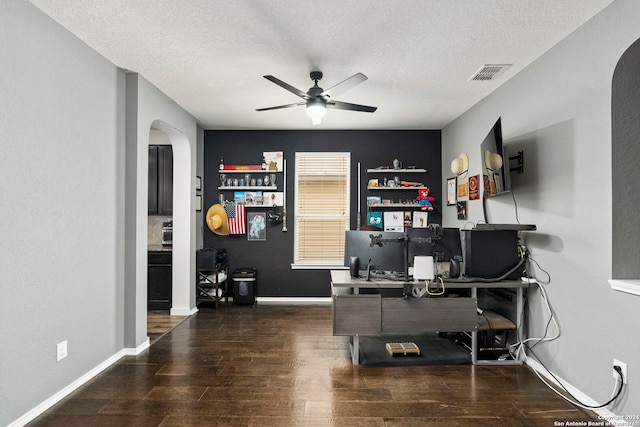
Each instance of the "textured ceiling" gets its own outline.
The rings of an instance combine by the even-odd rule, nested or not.
[[[117,66],[139,73],[183,107],[206,129],[441,129],[467,110],[615,0],[327,0],[323,1],[293,0],[242,1],[238,0],[29,0],[35,5]],[[320,85],[326,89],[358,72],[368,75],[368,80],[335,98],[340,101],[377,106],[375,114],[329,109],[321,125],[313,127],[303,107],[256,113],[255,108],[298,102],[299,98],[261,77],[270,74],[306,92],[313,85],[308,73],[316,69],[325,73]],[[480,82],[468,80],[484,64],[514,64],[494,81]]]

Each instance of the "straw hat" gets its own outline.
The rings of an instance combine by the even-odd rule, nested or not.
[[[502,168],[503,164],[503,160],[501,156],[497,153],[493,153],[488,150],[484,150],[484,160],[485,166],[489,175],[494,175],[492,174]]]
[[[454,174],[460,178],[466,178],[468,172],[469,166],[469,161],[468,157],[466,153],[461,153],[458,157],[451,162],[451,170]]]
[[[229,235],[228,223],[227,218],[226,212],[224,208],[221,204],[213,204],[208,210],[206,216],[206,221],[207,225],[212,232],[219,235]]]

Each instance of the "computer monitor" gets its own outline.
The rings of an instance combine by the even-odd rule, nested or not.
[[[346,231],[345,242],[344,265],[349,268],[352,257],[357,257],[360,271],[366,270],[368,265],[371,264],[372,269],[387,272],[399,274],[405,272],[404,241],[404,233],[396,232],[368,231],[351,230]],[[372,243],[371,236],[380,237],[384,242],[378,244]]]
[[[462,254],[460,232],[459,228],[440,228],[438,232],[438,236],[434,236],[434,231],[430,228],[415,228],[406,230],[410,240],[409,247],[409,261],[413,260],[414,256],[432,256],[436,259],[443,262],[448,262],[452,259],[462,259]],[[432,242],[420,242],[419,238],[425,240],[430,238]]]

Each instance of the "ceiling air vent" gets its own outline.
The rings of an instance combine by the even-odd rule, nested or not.
[[[511,66],[511,64],[484,64],[468,81],[488,81],[493,80]]]

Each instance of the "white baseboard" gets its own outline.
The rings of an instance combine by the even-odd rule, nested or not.
[[[135,348],[124,348],[104,361],[76,380],[17,419],[8,425],[8,427],[21,427],[27,424],[59,402],[80,387],[125,356],[136,356],[150,347],[150,342],[148,337],[141,345]]]
[[[170,315],[173,316],[190,316],[198,312],[198,308],[194,307],[193,309],[185,308],[171,308],[170,311]]]
[[[602,403],[598,403],[578,389],[556,375],[557,378],[561,381],[563,386],[577,399],[584,404],[591,406],[596,406]],[[558,380],[549,374],[543,366],[538,362],[532,359],[528,358],[525,363],[546,379],[548,381],[559,387]],[[590,409],[604,421],[608,421],[610,425],[623,425],[617,423],[616,420],[623,421],[611,411],[604,408],[598,409]]]

